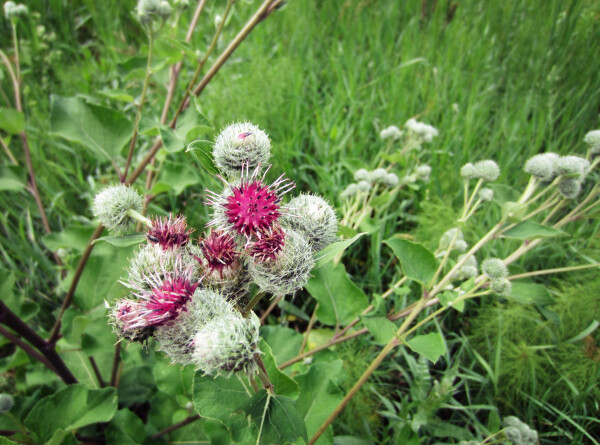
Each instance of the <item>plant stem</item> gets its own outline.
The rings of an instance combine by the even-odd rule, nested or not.
[[[200,419],[201,415],[195,414],[179,422],[167,427],[151,436],[152,439],[157,439],[176,430],[196,421]]]
[[[100,237],[104,229],[104,226],[100,224],[93,233],[79,262],[76,269],[71,283],[62,305],[58,316],[56,320],[48,340],[48,344],[55,344],[60,334],[61,320],[64,313],[71,303],[76,289],[88,259],[93,249],[95,240]]]
[[[541,270],[519,274],[516,274],[506,278],[510,280],[513,280],[535,276],[547,275],[549,274],[562,273],[572,271],[588,269],[589,268],[600,267],[600,263],[593,263],[595,264],[590,264],[575,266]]]
[[[222,32],[226,21],[234,2],[233,0],[228,0],[222,19],[218,26],[214,36],[203,58],[198,64],[195,72],[187,87],[176,113],[175,112],[174,120],[178,117],[183,110],[193,89],[198,77],[208,58],[216,46],[218,39]]]
[[[411,313],[396,332],[396,336],[391,339],[361,376],[344,398],[332,413],[325,421],[309,441],[309,445],[313,445],[342,411],[367,380],[379,366],[387,356],[400,342],[399,337],[405,332],[408,327],[421,311],[424,307],[427,300],[422,298]]]
[[[154,34],[150,29],[148,32],[148,49],[147,64],[141,97],[137,108],[138,108],[136,115],[133,134],[131,138],[128,154],[124,171],[121,177],[121,183],[125,182],[131,162],[138,134],[142,110],[148,88],[149,82],[152,72],[151,65],[153,52]]]
[[[113,358],[113,362],[112,369],[111,373],[110,386],[117,387],[118,373],[119,366],[120,360],[120,356],[122,345],[120,341],[115,344],[115,348]]]
[[[260,291],[256,293],[248,304],[244,309],[242,313],[242,317],[246,318],[252,310],[260,300],[265,294],[265,292]]]
[[[18,162],[12,153],[9,147],[8,146],[0,136],[0,143],[2,146],[5,152],[9,158],[13,165],[17,166],[19,165]]]
[[[38,353],[35,349],[15,335],[8,330],[0,326],[0,334],[2,335],[17,346],[24,350],[24,351],[34,359],[40,362],[46,366],[50,370],[58,375],[57,371],[52,365],[42,354]]]
[[[88,358],[91,364],[97,379],[100,387],[103,388],[106,386],[99,369],[95,360],[93,356],[88,356]]]
[[[233,53],[237,48],[241,42],[245,39],[258,23],[267,17],[273,10],[272,6],[282,2],[279,0],[265,0],[258,9],[254,15],[246,24],[227,47],[221,54],[207,73],[201,80],[197,87],[194,89],[193,93],[195,96],[199,96],[214,76],[219,70],[225,62]]]
[[[38,351],[42,353],[45,358],[52,366],[59,377],[67,384],[78,382],[56,351],[53,344],[48,343],[34,331],[19,317],[15,314],[6,306],[4,302],[0,300],[0,323],[4,324],[22,337],[34,346]]]
[[[316,320],[316,313],[319,306],[319,305],[318,301],[317,303],[314,310],[309,322],[309,324],[303,336],[303,340],[300,348],[298,354],[302,353],[307,343],[310,332],[312,329]]]
[[[261,314],[260,321],[263,325],[265,321],[268,316],[274,309],[276,307],[283,297],[282,295],[276,297],[262,315]]]
[[[152,227],[152,221],[138,212],[132,209],[128,209],[127,211],[127,215],[133,219],[139,222],[145,224],[148,228]]]

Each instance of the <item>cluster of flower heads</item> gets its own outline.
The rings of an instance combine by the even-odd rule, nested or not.
[[[22,17],[26,16],[28,13],[28,9],[26,5],[22,4],[17,4],[12,1],[8,1],[4,3],[4,9],[5,17],[9,20],[13,20]]]
[[[489,258],[484,260],[481,267],[483,273],[491,280],[490,289],[499,295],[506,296],[511,293],[512,287],[511,282],[507,279],[508,273],[508,269],[502,260],[497,258]]]
[[[537,431],[533,429],[516,417],[514,416],[509,416],[503,419],[504,428],[503,431],[506,438],[511,441],[512,444],[517,445],[534,445],[538,443],[538,435]]]
[[[110,317],[118,336],[131,341],[146,342],[151,336],[174,363],[195,365],[198,369],[208,374],[239,371],[252,372],[255,368],[254,357],[258,353],[258,331],[260,323],[252,311],[245,318],[241,311],[248,302],[250,284],[254,282],[260,291],[280,296],[293,294],[306,285],[314,264],[314,253],[336,240],[337,220],[334,210],[322,197],[303,193],[284,204],[283,196],[296,186],[282,174],[272,184],[266,181],[267,167],[263,172],[263,163],[270,158],[270,141],[265,133],[252,124],[242,123],[226,126],[214,143],[214,159],[224,176],[219,176],[225,187],[220,192],[208,191],[207,205],[211,206],[212,216],[205,232],[195,240],[184,216],[166,216],[147,219],[140,214],[142,199],[134,189],[123,185],[110,187],[96,196],[92,210],[100,222],[115,233],[121,234],[133,227],[135,222],[143,222],[147,226],[146,241],[132,258],[123,284],[131,290],[128,296],[115,302],[111,308]]]
[[[360,168],[354,174],[354,180],[357,182],[349,184],[341,194],[342,197],[348,197],[363,193],[369,192],[375,184],[380,184],[386,187],[393,188],[399,184],[399,180],[397,175],[393,173],[389,173],[385,168],[378,168],[371,171]]]
[[[140,22],[144,25],[150,24],[156,21],[164,23],[164,21],[168,19],[172,12],[172,8],[168,1],[164,0],[139,0],[136,9],[137,16]]]
[[[433,141],[433,138],[438,136],[439,132],[436,128],[430,125],[420,122],[413,118],[411,118],[405,123],[406,133],[407,135],[416,139],[421,143],[429,143]],[[380,130],[380,138],[386,140],[384,139],[399,140],[405,133],[396,126],[393,125]]]
[[[573,199],[579,195],[583,181],[588,173],[590,165],[589,161],[584,158],[572,155],[564,156],[560,156],[554,153],[550,152],[536,155],[531,158],[525,163],[524,170],[541,182],[549,183],[557,179],[560,193],[566,198]],[[590,144],[592,154],[594,146]],[[594,138],[590,138],[592,143]]]

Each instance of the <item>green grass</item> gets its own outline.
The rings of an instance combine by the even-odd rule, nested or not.
[[[350,183],[357,164],[373,168],[385,144],[378,138],[379,130],[391,124],[401,126],[412,116],[437,127],[441,133],[423,153],[433,170],[431,187],[392,209],[378,234],[355,245],[344,260],[353,280],[369,293],[383,291],[394,278],[395,269],[386,250],[377,250],[378,242],[397,232],[408,232],[433,249],[463,200],[459,169],[465,162],[493,158],[502,167],[501,182],[520,188],[528,180],[520,168],[528,157],[541,151],[584,154],[583,134],[599,127],[600,75],[600,5],[592,0],[476,1],[421,0],[391,1],[330,1],[290,0],[283,8],[258,26],[231,58],[200,98],[200,106],[216,129],[203,136],[211,140],[220,128],[233,121],[250,120],[266,130],[273,142],[273,172],[285,171],[297,184],[297,190],[322,194],[340,209],[339,193]],[[127,77],[126,63],[134,56],[145,56],[146,44],[142,30],[131,13],[136,2],[68,2],[36,0],[27,3],[34,14],[22,25],[23,90],[34,164],[41,193],[53,231],[60,232],[70,226],[87,226],[92,218],[89,203],[100,185],[116,181],[110,165],[96,161],[80,147],[49,134],[49,95],[86,95],[92,101],[122,109],[133,119],[135,109],[97,94],[102,89],[118,88],[139,96],[142,84],[139,76]],[[518,340],[524,337],[542,342],[550,329],[535,311],[519,306],[500,308],[486,303],[468,305],[466,314],[442,319],[455,357],[443,360],[448,369],[460,366],[461,385],[454,395],[457,405],[487,407],[453,411],[445,406],[438,417],[464,426],[483,437],[495,416],[517,414],[544,430],[548,443],[561,443],[560,434],[579,440],[600,435],[590,398],[597,396],[597,367],[579,365],[583,359],[575,346],[550,354],[532,353]],[[44,234],[32,195],[22,190],[3,192],[0,198],[0,252],[2,276],[15,275],[17,294],[42,308],[31,322],[40,330],[49,329],[66,287],[42,241]],[[532,270],[581,262],[582,255],[598,259],[597,222],[571,224],[572,239],[560,245],[548,245],[527,256],[519,265]],[[199,233],[208,216],[202,191],[218,184],[196,163],[197,183],[177,196],[172,190],[157,197],[151,210],[184,211]],[[556,290],[563,340],[586,328],[582,315],[598,316],[591,301],[584,304],[576,297],[583,274],[570,274]],[[503,344],[506,367],[496,367],[491,353],[498,339],[483,337],[483,331],[502,317],[530,320],[507,332],[512,345]],[[391,412],[382,397],[405,415],[413,408],[398,406],[409,391],[405,387],[395,390],[382,372],[373,387],[379,396],[363,391],[361,397],[372,397],[369,403]],[[337,432],[367,436],[376,442],[386,435],[404,437],[391,420],[376,419],[371,427],[353,426],[347,414],[336,427]],[[190,47],[202,50],[213,36],[215,15],[223,13],[224,0],[208,5]],[[146,108],[153,117],[159,114],[166,92],[167,70],[155,72]],[[239,2],[215,54],[224,49],[255,5]],[[497,208],[480,211],[465,233],[474,240],[499,213]],[[27,175],[19,142],[10,142],[21,166],[11,168],[3,156],[2,165],[24,181]],[[6,73],[2,70],[0,106],[9,106],[13,96]],[[66,264],[72,268],[81,254],[80,238],[64,251]],[[397,355],[398,366],[385,372],[417,372],[410,359]],[[2,50],[12,55],[8,23],[0,21]],[[178,29],[165,31],[165,37],[182,38],[192,11],[188,10]],[[315,306],[304,292],[293,302],[309,314]],[[486,254],[503,255],[517,244],[495,243]],[[181,153],[168,157],[164,166],[191,163],[189,156]],[[375,353],[368,340],[356,346],[366,357],[365,368]],[[194,68],[189,59],[181,75],[182,85],[191,78]],[[489,375],[472,351],[476,350],[492,366]],[[440,379],[448,372],[442,365],[431,368],[431,374]],[[472,327],[468,340],[458,334],[464,324]],[[146,149],[154,138],[141,135],[142,144]],[[166,57],[170,50],[158,48],[157,58]],[[558,374],[561,390],[551,384]],[[560,367],[572,363],[572,374]],[[517,386],[520,393],[502,392]]]

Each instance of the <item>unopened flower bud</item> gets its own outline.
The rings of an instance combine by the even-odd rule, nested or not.
[[[276,259],[272,261],[258,262],[252,260],[249,264],[249,271],[254,281],[262,291],[271,293],[274,295],[288,295],[293,294],[306,285],[310,276],[310,272],[314,265],[314,261],[311,248],[308,241],[301,235],[291,229],[286,229],[285,245],[277,255]]]
[[[577,197],[581,191],[581,183],[579,180],[572,178],[568,178],[564,180],[559,184],[559,191],[565,198],[569,199],[573,199]]]
[[[370,180],[371,182],[376,183],[381,182],[386,178],[388,173],[387,173],[386,169],[382,168],[378,168],[369,173]]]
[[[500,174],[500,169],[495,161],[491,160],[485,160],[477,162],[474,166],[475,172],[475,177],[491,182],[496,180]]]
[[[514,444],[521,444],[522,442],[522,437],[521,433],[517,428],[513,427],[508,427],[503,430],[504,434],[508,440],[509,440]]]
[[[362,180],[357,184],[357,188],[359,192],[367,192],[371,189],[371,185],[368,181],[364,180]]]
[[[300,194],[288,203],[289,213],[283,215],[283,222],[288,226],[307,239],[314,251],[319,251],[336,240],[337,226],[337,220],[334,209],[321,197],[307,194]]]
[[[380,138],[386,140],[384,139],[389,139],[396,140],[400,138],[402,136],[403,132],[397,127],[392,125],[380,131]]]
[[[12,396],[8,394],[0,394],[0,414],[11,410],[14,405],[14,400]]]
[[[454,245],[454,249],[452,250],[456,250],[458,252],[464,252],[466,251],[468,247],[468,243],[466,241],[462,240],[457,240]]]
[[[505,278],[497,279],[491,281],[490,287],[492,291],[502,296],[507,296],[511,293],[512,285],[510,281]]]
[[[488,202],[492,200],[494,195],[494,193],[492,189],[488,188],[481,188],[479,191],[479,199],[483,202]]]
[[[388,173],[384,179],[382,180],[382,184],[383,184],[388,187],[392,188],[397,186],[399,182],[398,176],[396,174],[392,173]]]
[[[591,154],[595,155],[600,154],[600,130],[594,130],[587,133],[584,138],[584,142],[590,147]]]
[[[469,255],[463,265],[458,272],[455,278],[462,279],[467,279],[472,278],[478,275],[478,264],[477,260],[474,255]],[[465,253],[457,258],[460,263],[465,257]]]
[[[270,140],[267,134],[251,123],[246,122],[244,123],[234,123],[224,128],[217,137],[213,149],[213,154],[215,162],[220,171],[230,177],[238,177],[243,168],[251,170],[256,168],[260,165],[266,165],[271,155],[271,145]]]
[[[557,173],[557,163],[559,156],[553,153],[542,153],[544,154],[539,154],[532,157],[525,163],[524,171],[532,175],[545,182],[549,182],[553,180]]]
[[[503,279],[508,276],[508,271],[506,266],[502,260],[495,258],[490,258],[483,261],[481,266],[482,272],[488,276],[492,280]]]
[[[358,169],[354,174],[354,180],[358,182],[361,181],[369,181],[370,179],[370,174],[368,170],[364,169]]]
[[[222,373],[227,373],[243,371],[250,373],[254,372],[255,365],[253,359],[255,355],[260,353],[258,348],[260,321],[252,311],[248,318],[243,318],[238,312],[215,317],[199,329],[194,337],[192,359],[197,369],[208,375],[216,376]]]
[[[464,180],[467,180],[472,179],[476,177],[476,171],[474,166],[472,163],[468,163],[464,165],[463,165],[460,172],[461,176]]]
[[[461,230],[457,228],[451,228],[446,231],[440,238],[439,245],[439,250],[446,250],[450,245],[454,238],[454,247],[458,241],[464,241],[464,236]]]
[[[582,178],[586,174],[590,164],[587,160],[581,157],[570,155],[572,156],[568,156],[560,157],[557,162],[557,170],[559,174],[564,175],[577,175],[578,179]]]
[[[428,165],[421,165],[416,168],[415,172],[418,178],[423,181],[429,181],[432,168]]]
[[[142,197],[131,187],[124,185],[117,185],[109,187],[96,195],[93,206],[93,212],[96,218],[114,234],[119,235],[129,230],[136,221],[128,213],[129,209],[139,213],[142,211]]]
[[[340,197],[345,198],[353,196],[357,194],[359,190],[357,184],[349,184],[344,191],[341,192]]]

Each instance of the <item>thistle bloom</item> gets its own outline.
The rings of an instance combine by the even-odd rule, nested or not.
[[[389,139],[396,140],[400,138],[402,136],[403,132],[397,127],[393,125],[381,130],[379,135],[381,139]]]
[[[589,146],[591,154],[596,155],[600,153],[600,130],[594,130],[587,133],[583,139],[585,143]]]
[[[491,160],[485,160],[477,162],[474,166],[475,172],[475,177],[482,179],[482,180],[491,182],[496,180],[500,174],[500,169],[495,161]]]
[[[364,169],[358,169],[354,174],[354,180],[358,182],[361,181],[370,181],[370,173],[368,170]]]
[[[195,259],[201,263],[204,271],[204,276],[222,279],[229,277],[235,274],[240,265],[239,260],[240,254],[237,249],[238,247],[236,242],[228,233],[217,231],[212,231],[203,238],[199,239],[199,243],[202,257],[195,256]]]
[[[150,242],[157,244],[164,250],[172,249],[185,246],[188,242],[193,229],[188,229],[185,216],[180,215],[174,218],[171,214],[167,217],[159,217],[152,220],[152,226],[148,229],[147,238]]]
[[[490,258],[483,261],[481,266],[482,272],[486,275],[492,280],[503,279],[507,277],[508,271],[506,266],[503,261],[497,258]]]
[[[250,255],[255,262],[273,261],[277,258],[277,254],[282,250],[285,244],[285,232],[280,228],[274,228],[270,234],[265,234],[259,239],[250,244],[246,249],[246,253]]]
[[[557,173],[557,163],[559,156],[554,153],[548,153],[538,154],[529,159],[525,164],[524,171],[540,179],[541,181],[548,182],[552,181],[555,177]]]
[[[286,235],[285,244],[274,260],[261,262],[251,261],[249,264],[249,272],[252,277],[261,290],[277,295],[289,295],[294,293],[306,285],[310,276],[310,272],[314,265],[314,259],[308,241],[302,236],[291,229],[286,229]]]
[[[200,328],[195,335],[193,341],[193,347],[192,360],[196,367],[205,374],[216,376],[224,372],[235,372],[244,371],[248,373],[254,372],[255,365],[253,360],[255,355],[260,353],[258,348],[260,321],[254,313],[250,314],[249,318],[243,318],[239,313],[231,312],[216,316]]]
[[[241,171],[245,168],[255,169],[262,165],[266,165],[271,155],[271,144],[268,135],[253,124],[247,122],[245,123],[234,123],[223,129],[216,139],[213,149],[213,155],[217,166],[222,173],[229,177],[234,177],[239,176]]]
[[[249,240],[253,237],[260,238],[262,234],[268,232],[277,225],[281,212],[280,202],[283,195],[295,187],[295,183],[285,178],[283,174],[274,182],[268,186],[265,182],[266,171],[262,178],[258,177],[259,166],[255,169],[253,173],[249,175],[248,164],[242,173],[241,182],[237,185],[230,184],[221,178],[229,189],[229,193],[218,194],[208,190],[209,196],[207,203],[215,209],[212,220],[208,224],[226,232],[233,231],[245,236]]]
[[[318,196],[306,194],[301,194],[289,201],[288,207],[291,211],[283,217],[285,224],[306,238],[313,249],[317,251],[322,249],[336,240],[337,228],[337,220],[334,209],[322,198]]]
[[[124,185],[115,185],[107,188],[95,196],[93,207],[93,212],[96,218],[114,234],[119,235],[129,230],[136,221],[128,214],[129,211],[142,212],[142,197],[131,187]]]

